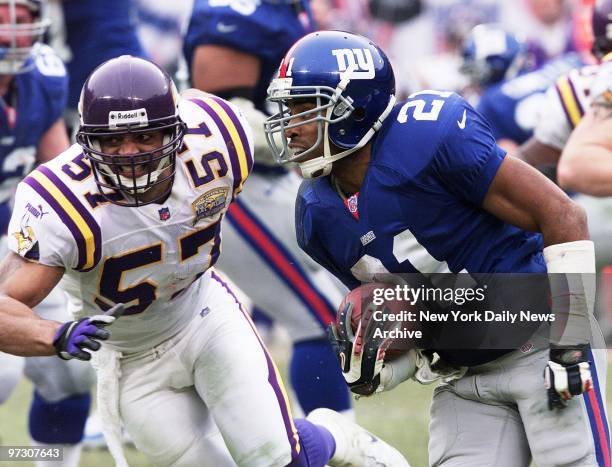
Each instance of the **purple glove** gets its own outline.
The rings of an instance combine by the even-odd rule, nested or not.
[[[56,332],[53,342],[57,355],[64,360],[69,360],[75,358],[86,361],[91,359],[91,353],[83,349],[88,349],[92,351],[98,351],[101,345],[99,341],[108,339],[111,333],[104,328],[123,314],[125,307],[120,303],[111,308],[103,314],[64,323]]]

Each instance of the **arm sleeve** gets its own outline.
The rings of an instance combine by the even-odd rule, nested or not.
[[[49,129],[62,115],[67,105],[69,84],[68,77],[64,64],[58,55],[49,46],[40,46],[40,53],[36,59],[36,67],[38,74],[38,78],[43,82],[45,105],[46,111],[44,126],[45,131]]]
[[[442,183],[446,188],[457,196],[469,202],[480,206],[505,156],[505,152],[497,146],[489,126],[482,116],[471,107],[465,100],[461,99],[460,104],[454,107],[447,125],[445,134],[438,147],[435,159],[436,168]]]
[[[546,90],[545,102],[540,111],[534,133],[536,140],[561,151],[565,145],[571,133],[572,129],[568,116],[561,101],[556,84]]]
[[[12,251],[28,260],[49,266],[68,268],[75,268],[78,262],[78,252],[76,244],[68,229],[48,203],[34,189],[24,182],[20,182],[16,191],[14,207],[8,230],[8,248]]]

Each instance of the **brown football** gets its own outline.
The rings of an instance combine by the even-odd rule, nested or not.
[[[336,318],[338,323],[341,319],[341,315],[346,309],[347,304],[351,303],[351,329],[355,337],[359,323],[365,329],[371,320],[376,319],[382,322],[381,330],[388,331],[393,329],[408,330],[417,330],[419,322],[410,322],[405,319],[407,311],[414,311],[418,308],[400,300],[385,300],[379,305],[374,303],[375,297],[382,298],[383,290],[393,288],[393,285],[381,283],[367,283],[352,290],[346,295],[339,306]],[[412,349],[418,346],[418,340],[405,338],[390,338],[385,354],[384,361],[392,361]],[[393,315],[395,319],[388,319]]]

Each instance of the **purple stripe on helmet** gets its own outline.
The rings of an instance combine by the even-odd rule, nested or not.
[[[299,439],[294,431],[292,427],[292,419],[290,411],[281,389],[281,384],[277,379],[274,365],[270,356],[265,346],[259,337],[252,323],[238,298],[225,281],[212,270],[211,277],[222,285],[240,306],[241,311],[247,320],[263,350],[266,360],[268,368],[268,381],[275,393],[283,419],[289,443],[291,447],[292,459],[296,459],[299,455]]]
[[[85,239],[75,223],[72,219],[66,212],[60,204],[37,180],[30,176],[28,176],[23,181],[36,191],[51,207],[58,215],[62,221],[71,232],[77,245],[79,261],[77,265],[74,269],[79,269],[85,264],[86,258],[86,244]]]
[[[37,170],[44,174],[61,192],[68,200],[81,216],[93,234],[94,240],[94,264],[86,270],[92,269],[100,261],[102,248],[101,243],[102,234],[99,225],[91,214],[78,199],[72,191],[62,182],[58,176],[53,173],[50,169],[44,166],[40,166]],[[76,268],[81,271],[86,262],[86,255],[85,255],[79,259],[79,267]]]
[[[245,150],[246,157],[247,161],[248,171],[250,173],[252,169],[253,165],[253,156],[251,153],[247,137],[243,127],[238,117],[231,107],[229,106],[227,102],[222,99],[215,96],[210,97],[221,106],[226,112],[234,124],[237,130],[240,137],[241,142]]]
[[[238,155],[228,130],[218,114],[205,102],[199,99],[191,99],[191,101],[203,109],[213,120],[221,132],[228,149],[232,171],[234,179],[233,190],[235,192],[242,182],[242,177]],[[246,152],[248,152],[248,146],[246,146]],[[247,155],[247,162],[248,160],[248,153]]]

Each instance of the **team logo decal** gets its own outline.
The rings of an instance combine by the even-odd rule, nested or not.
[[[161,221],[165,221],[168,220],[171,216],[170,211],[168,207],[164,207],[158,210],[159,217]]]
[[[375,76],[375,67],[373,57],[371,51],[368,49],[338,49],[332,50],[332,54],[336,57],[339,71],[343,73],[347,71],[352,72],[350,76],[351,79],[373,79]]]
[[[39,245],[32,228],[28,225],[29,221],[29,217],[24,217],[21,224],[20,231],[12,234],[17,240],[17,251],[20,256],[35,260],[39,260]]]
[[[216,188],[209,191],[198,197],[192,204],[192,208],[194,212],[195,216],[193,224],[195,226],[199,220],[212,216],[220,212],[225,207],[227,199],[228,189],[226,186],[221,188]]]

